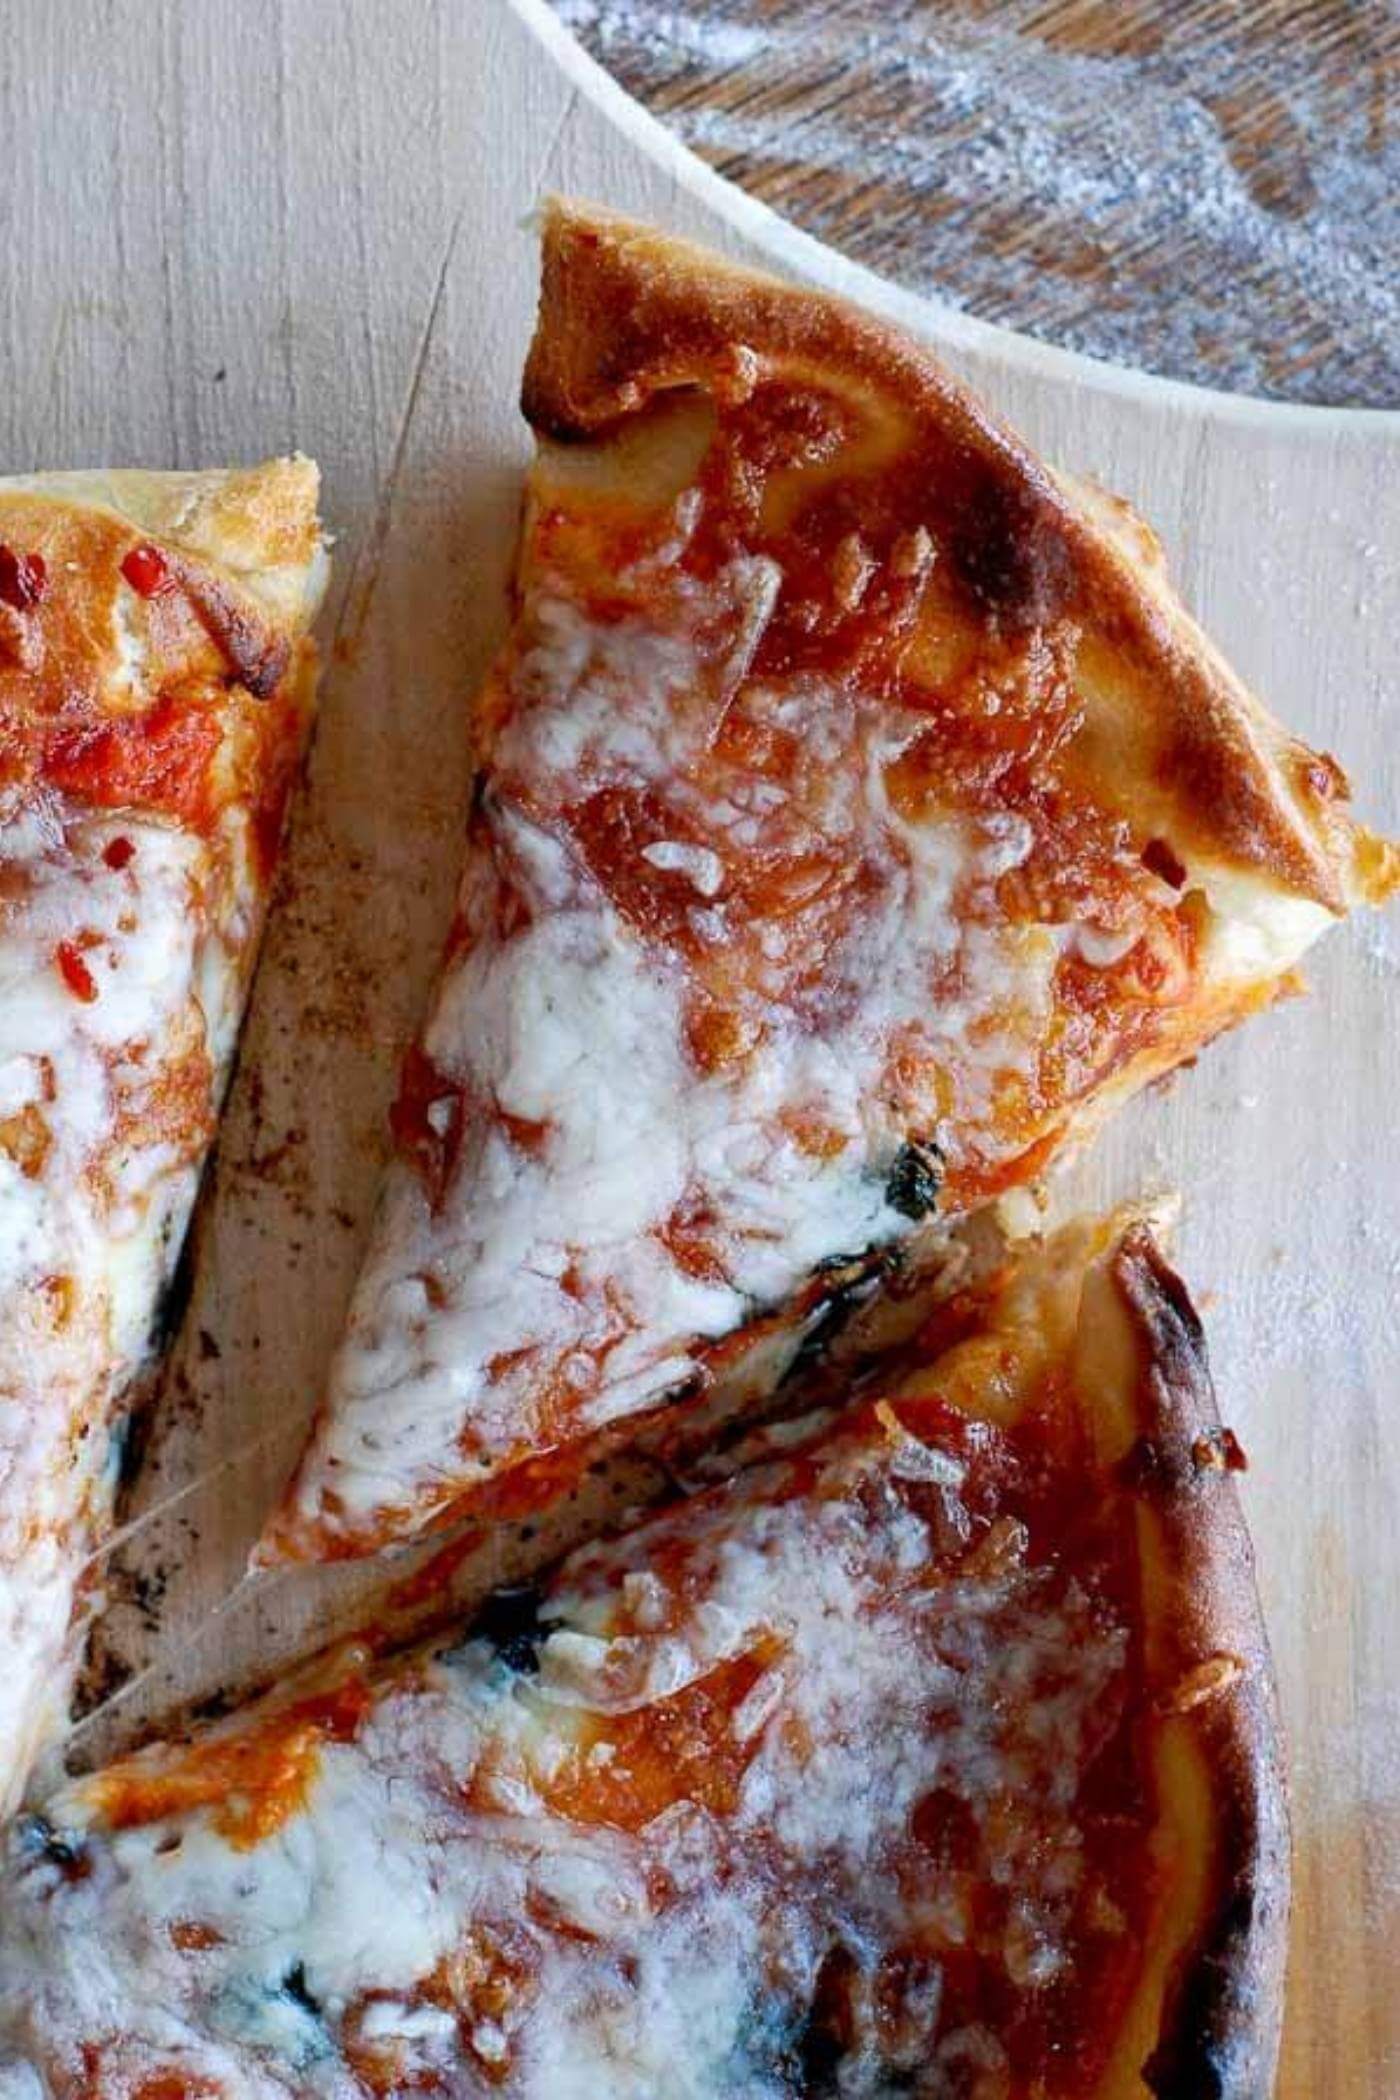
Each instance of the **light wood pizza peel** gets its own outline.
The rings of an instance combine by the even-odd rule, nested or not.
[[[334,1339],[373,1200],[396,1059],[421,1006],[450,910],[466,794],[465,705],[500,628],[526,439],[514,402],[536,294],[530,209],[548,188],[575,191],[860,298],[925,336],[1049,457],[1125,493],[1160,530],[1188,602],[1288,725],[1344,758],[1371,819],[1400,830],[1400,415],[1266,406],[1089,363],[894,290],[793,231],[700,166],[589,63],[536,0],[248,0],[240,7],[72,0],[11,11],[0,56],[0,124],[7,144],[0,466],[217,464],[299,446],[321,460],[336,552],[321,725],[218,1155],[196,1229],[190,1298],[160,1390],[96,1664],[109,1694],[77,1736],[84,1759],[123,1744],[187,1701],[276,1672],[293,1653],[355,1625],[383,1571],[242,1577],[247,1550],[297,1450]],[[1206,1314],[1223,1406],[1254,1461],[1243,1482],[1291,1737],[1296,1805],[1296,1915],[1282,2092],[1296,2100],[1392,2100],[1400,2080],[1400,1314],[1400,919],[1335,934],[1310,968],[1314,996],[1263,1018],[1122,1119],[1057,1189],[1057,1209],[1180,1185],[1179,1260]],[[547,1548],[484,1541],[456,1578],[466,1592]]]

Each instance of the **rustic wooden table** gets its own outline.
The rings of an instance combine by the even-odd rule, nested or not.
[[[1378,406],[1400,405],[1400,11],[1391,0],[685,0],[557,0],[558,12],[597,58],[713,165],[813,233],[914,290],[952,300],[977,315],[1125,365],[1283,400]]]

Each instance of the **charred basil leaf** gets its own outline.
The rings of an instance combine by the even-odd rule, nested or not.
[[[931,1139],[909,1139],[901,1146],[888,1175],[885,1192],[889,1205],[911,1220],[919,1221],[935,1210],[944,1175],[944,1159],[941,1150]]]
[[[854,1281],[865,1273],[873,1256],[878,1250],[868,1247],[860,1253],[839,1253],[819,1258],[813,1266],[812,1274],[819,1276]]]
[[[852,1318],[857,1309],[867,1301],[891,1266],[888,1249],[862,1255],[825,1257],[814,1266],[813,1275],[826,1281],[828,1293],[809,1314],[808,1325],[796,1350],[779,1383],[784,1386],[801,1379],[821,1363],[829,1347]]]

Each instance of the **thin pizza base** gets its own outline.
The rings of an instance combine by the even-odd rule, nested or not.
[[[289,460],[229,473],[69,473],[0,483],[0,1652],[0,1804],[13,1800],[37,1749],[54,1735],[64,1715],[78,1642],[69,1629],[86,1562],[108,1521],[118,1475],[121,1398],[148,1357],[229,1073],[258,943],[285,806],[311,716],[316,662],[307,633],[324,585],[325,557],[316,517],[317,471],[308,461]]]
[[[1349,820],[1339,769],[1281,732],[1198,631],[1167,588],[1152,537],[1115,500],[1056,479],[964,393],[925,349],[839,301],[763,278],[601,212],[556,204],[545,219],[542,309],[523,400],[539,439],[518,566],[516,626],[477,706],[478,784],[459,905],[433,1010],[402,1074],[392,1167],[345,1335],[301,1470],[262,1544],[263,1561],[365,1554],[437,1526],[545,1501],[612,1447],[661,1432],[753,1372],[755,1347],[780,1364],[854,1269],[887,1270],[921,1238],[1035,1178],[1131,1093],[1294,984],[1297,957],[1336,916],[1394,883],[1395,856]]]
[[[1264,2100],[1277,2048],[1288,1879],[1286,1816],[1272,1683],[1234,1481],[1238,1450],[1216,1416],[1196,1315],[1141,1222],[1069,1228],[1021,1266],[938,1306],[919,1338],[862,1375],[853,1397],[758,1434],[676,1505],[571,1555],[538,1593],[498,1597],[471,1629],[384,1664],[369,1639],[232,1721],[70,1784],[13,1833],[0,1903],[0,2088],[95,2100],[175,2081],[206,2095],[442,2091],[715,2096],[985,2090],[1003,2096]]]

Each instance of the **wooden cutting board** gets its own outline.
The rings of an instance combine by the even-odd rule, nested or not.
[[[1400,717],[1390,669],[1400,622],[1400,416],[1266,407],[1091,364],[901,295],[789,229],[700,167],[586,62],[536,0],[242,0],[70,2],[12,10],[0,56],[0,121],[7,146],[0,450],[4,471],[97,462],[193,465],[300,447],[320,458],[337,549],[322,720],[220,1148],[194,1237],[191,1296],[159,1392],[97,1659],[108,1695],[75,1739],[82,1757],[113,1747],[188,1699],[265,1674],[297,1649],[355,1623],[377,1570],[243,1579],[244,1555],[297,1449],[340,1318],[374,1194],[395,1061],[419,1010],[449,912],[465,800],[465,703],[500,629],[525,437],[513,404],[536,291],[530,209],[546,188],[573,189],[854,294],[925,335],[1051,458],[1120,488],[1159,526],[1189,601],[1284,719],[1349,763],[1369,815],[1400,829]],[[1297,1908],[1283,2091],[1297,2100],[1390,2100],[1400,2089],[1400,1611],[1400,925],[1371,921],[1334,935],[1315,962],[1313,993],[1208,1053],[1199,1070],[1133,1108],[1057,1193],[1060,1207],[1176,1184],[1186,1191],[1179,1256],[1207,1315],[1223,1405],[1254,1459],[1244,1483],[1294,1752]],[[472,1563],[475,1582],[506,1564],[491,1540]]]

